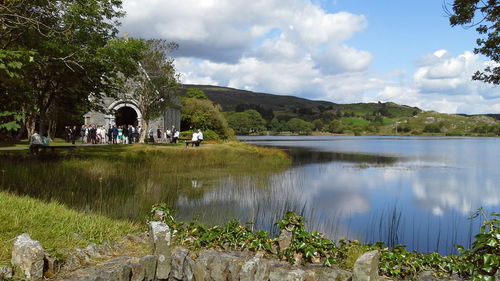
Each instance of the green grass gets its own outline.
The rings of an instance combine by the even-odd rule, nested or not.
[[[137,233],[145,230],[143,225],[121,220],[113,220],[101,215],[80,213],[70,209],[57,202],[45,202],[25,196],[19,196],[4,192],[0,192],[0,237],[0,264],[9,264],[13,241],[16,236],[26,232],[34,239],[40,241],[45,250],[53,254],[61,254],[76,247],[84,247],[90,243],[99,243],[116,240],[127,234]]]
[[[196,148],[179,145],[147,145],[143,144],[125,145],[90,146],[79,147],[73,150],[64,150],[53,153],[49,151],[38,156],[30,155],[27,150],[0,151],[0,193],[0,224],[0,264],[8,263],[13,238],[24,232],[28,232],[32,238],[40,241],[45,248],[56,249],[68,249],[115,239],[127,233],[135,232],[140,229],[146,215],[153,204],[165,202],[174,207],[179,197],[198,198],[211,188],[210,183],[226,176],[270,174],[289,166],[291,162],[290,158],[282,151],[232,142],[219,144],[205,143]],[[202,187],[193,188],[192,180],[205,183]],[[79,240],[71,233],[77,233],[84,238]],[[27,195],[38,200],[16,195]],[[137,223],[130,223],[122,220],[132,220]]]

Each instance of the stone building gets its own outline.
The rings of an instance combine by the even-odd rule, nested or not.
[[[103,101],[103,107],[105,112],[90,111],[83,116],[85,125],[91,125],[104,126],[107,128],[111,125],[122,126],[122,125],[126,126],[131,125],[142,126],[142,115],[136,102],[131,99],[117,99],[106,97]],[[162,116],[150,122],[150,128],[155,130],[159,127],[162,131],[175,126],[178,130],[180,127],[180,109],[174,108],[166,108]]]

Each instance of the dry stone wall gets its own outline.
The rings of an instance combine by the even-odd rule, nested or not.
[[[159,222],[151,222],[150,227],[150,233],[142,236],[129,236],[128,240],[143,244],[148,238],[153,254],[140,257],[124,256],[109,257],[109,253],[119,248],[120,244],[89,245],[86,249],[78,249],[69,255],[64,262],[60,263],[50,259],[44,252],[39,242],[32,240],[27,234],[23,234],[16,238],[14,245],[12,260],[13,268],[0,267],[0,280],[8,280],[13,279],[37,281],[43,279],[87,281],[153,281],[157,280],[176,281],[327,281],[331,280],[340,281],[356,280],[361,281],[378,281],[378,252],[370,252],[361,257],[356,264],[354,273],[334,267],[330,268],[319,265],[297,266],[271,258],[264,257],[263,253],[247,251],[218,251],[211,249],[192,251],[184,247],[171,245],[171,232],[166,224]]]

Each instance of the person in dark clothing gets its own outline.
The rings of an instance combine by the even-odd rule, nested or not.
[[[158,141],[160,141],[162,137],[162,131],[158,126],[157,131],[157,137]]]
[[[128,130],[127,125],[124,125],[123,130],[123,139],[125,144],[128,144],[129,143],[128,134]]]
[[[69,126],[65,126],[65,131],[64,129],[65,135],[65,140],[66,142],[70,142],[71,140],[71,127]]]
[[[113,143],[113,129],[111,125],[109,125],[107,133],[107,143],[109,144]]]
[[[134,129],[132,125],[129,125],[128,128],[128,139],[129,143],[134,143]]]
[[[91,144],[96,144],[97,142],[97,130],[94,124],[90,129],[89,131],[90,141]]]
[[[112,136],[113,138],[112,143],[115,144],[117,143],[118,131],[117,127],[114,125],[113,124],[112,132]]]
[[[77,126],[73,126],[71,133],[71,142],[74,146],[76,140],[80,134],[80,130]]]

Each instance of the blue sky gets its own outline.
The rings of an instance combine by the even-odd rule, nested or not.
[[[450,113],[500,113],[500,88],[470,80],[472,73],[490,63],[486,58],[473,54],[477,35],[474,29],[450,26],[443,7],[443,1],[437,0],[403,1],[389,0],[374,1],[364,0],[253,0],[124,0],[124,8],[127,13],[120,30],[135,37],[152,38],[162,38],[179,43],[180,47],[173,55],[183,83],[218,85],[269,93],[296,96],[339,103],[390,101],[431,110]]]

